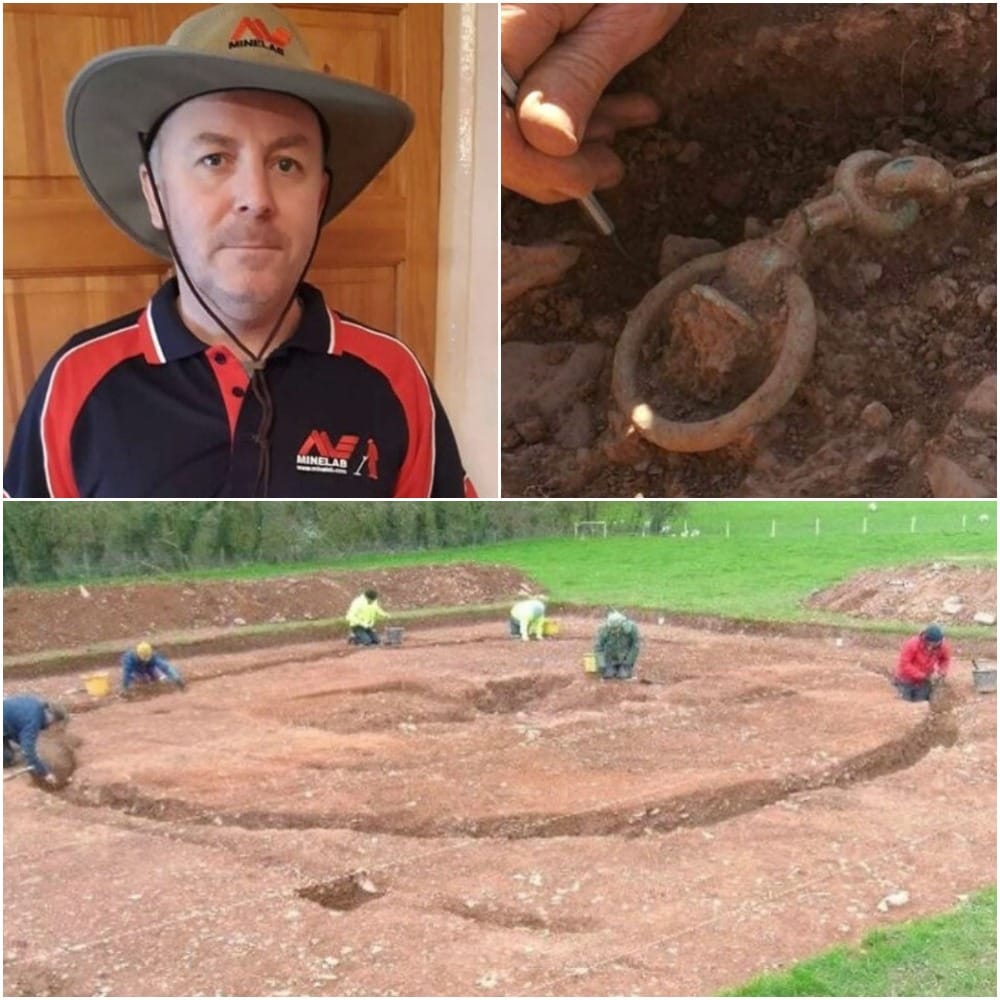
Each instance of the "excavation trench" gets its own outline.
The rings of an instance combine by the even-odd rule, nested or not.
[[[512,813],[504,816],[419,818],[401,809],[373,815],[334,811],[307,814],[290,811],[212,809],[175,797],[158,798],[144,793],[128,783],[117,782],[100,785],[81,783],[57,793],[75,805],[115,810],[129,815],[160,821],[255,830],[345,829],[361,833],[420,838],[466,837],[476,839],[500,838],[513,840],[564,837],[638,836],[651,831],[666,832],[683,827],[704,827],[778,803],[798,794],[829,788],[846,788],[913,767],[935,747],[952,747],[959,738],[950,700],[943,696],[920,723],[901,736],[814,773],[792,774],[773,779],[755,779],[643,803],[630,802],[568,814]]]

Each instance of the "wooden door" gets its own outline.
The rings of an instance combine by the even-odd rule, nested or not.
[[[93,56],[117,47],[163,43],[181,21],[207,4],[19,4],[4,5],[4,452],[31,385],[49,357],[73,333],[142,306],[168,272],[166,263],[140,249],[106,220],[76,177],[62,133],[62,108],[66,90],[76,72]],[[302,32],[315,67],[393,93],[411,104],[416,120],[415,130],[400,153],[351,206],[326,227],[308,279],[325,291],[329,305],[367,323],[396,334],[411,346],[433,374],[437,273],[442,11],[439,4],[283,4]]]

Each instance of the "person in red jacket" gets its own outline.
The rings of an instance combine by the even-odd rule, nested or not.
[[[919,634],[909,639],[902,646],[893,678],[893,682],[903,699],[909,701],[930,701],[933,680],[946,677],[950,666],[950,650],[939,625],[931,624]]]

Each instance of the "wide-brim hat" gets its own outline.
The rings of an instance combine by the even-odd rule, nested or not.
[[[171,257],[166,235],[152,226],[139,179],[142,151],[140,140],[178,106],[195,97],[228,90],[263,90],[295,96],[313,107],[324,125],[331,187],[323,225],[345,208],[371,181],[405,141],[413,126],[413,112],[403,101],[375,89],[313,70],[299,30],[275,6],[254,4],[226,4],[206,9],[183,22],[164,45],[117,49],[94,59],[81,70],[68,89],[64,117],[68,145],[81,179],[102,210],[124,233],[158,256]]]

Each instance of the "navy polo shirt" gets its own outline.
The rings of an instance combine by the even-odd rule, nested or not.
[[[31,392],[18,422],[4,474],[4,492],[11,497],[177,498],[210,497],[363,498],[476,496],[463,470],[453,432],[428,377],[410,350],[396,339],[328,310],[319,289],[301,284],[302,319],[292,336],[266,358],[264,373],[273,403],[273,420],[268,435],[268,490],[259,485],[261,406],[237,354],[226,345],[206,346],[183,325],[177,310],[178,285],[173,279],[158,291],[145,309],[76,335],[50,360]]]

